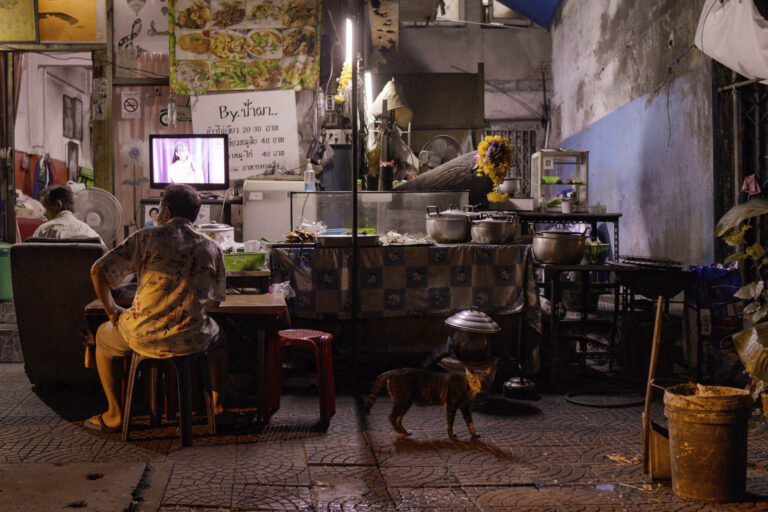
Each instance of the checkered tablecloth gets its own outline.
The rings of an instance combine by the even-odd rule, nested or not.
[[[427,246],[388,246],[359,248],[359,284],[360,296],[359,317],[444,316],[475,306],[488,313],[499,314],[525,313],[529,323],[540,328],[540,311],[529,245],[500,245],[447,244]],[[320,248],[310,247],[272,248],[270,263],[273,282],[290,282],[296,293],[293,305],[295,316],[309,318],[338,317],[348,319],[351,315],[351,248]]]

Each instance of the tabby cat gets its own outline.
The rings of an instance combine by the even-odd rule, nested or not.
[[[393,426],[401,439],[412,434],[402,426],[402,419],[412,404],[425,405],[444,405],[446,413],[447,432],[450,438],[455,440],[456,436],[453,430],[453,424],[457,409],[461,410],[464,419],[473,438],[479,437],[475,430],[471,414],[471,409],[475,396],[483,391],[484,384],[491,372],[490,368],[483,371],[474,372],[465,367],[465,375],[410,368],[391,370],[378,376],[371,390],[365,409],[367,415],[385,383],[393,402],[393,407],[389,417]]]

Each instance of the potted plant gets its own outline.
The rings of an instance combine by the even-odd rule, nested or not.
[[[753,324],[746,329],[733,335],[734,344],[746,369],[752,376],[764,381],[768,381],[768,292],[765,281],[768,273],[768,254],[765,247],[759,243],[747,244],[746,235],[752,226],[748,224],[740,225],[747,220],[768,213],[768,199],[752,199],[742,204],[736,205],[723,215],[715,227],[715,235],[720,237],[729,245],[737,248],[736,252],[728,257],[724,263],[740,261],[745,265],[748,275],[747,282],[733,295],[744,301],[744,318]]]

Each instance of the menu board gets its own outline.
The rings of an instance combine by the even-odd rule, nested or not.
[[[203,96],[192,101],[193,133],[220,134],[224,133],[229,135],[229,157],[230,179],[242,179],[257,175],[282,175],[299,174],[299,149],[296,110],[296,100],[294,91],[279,91],[249,92]]]
[[[316,87],[319,79],[319,25],[320,0],[169,0],[170,56],[171,71],[170,82],[172,90],[179,95],[200,95],[210,91],[251,89],[256,90],[285,89],[299,90]]]

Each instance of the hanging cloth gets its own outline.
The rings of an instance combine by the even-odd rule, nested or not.
[[[752,79],[768,79],[768,21],[762,17],[752,0],[706,0],[697,27],[694,43],[703,53],[742,75]]]
[[[48,158],[42,157],[36,164],[34,173],[33,188],[31,196],[35,199],[39,199],[41,191],[48,185],[49,179],[49,170],[46,162]]]
[[[755,195],[759,195],[762,191],[755,174],[754,173],[745,177],[742,184],[741,191],[746,193],[748,199]]]

